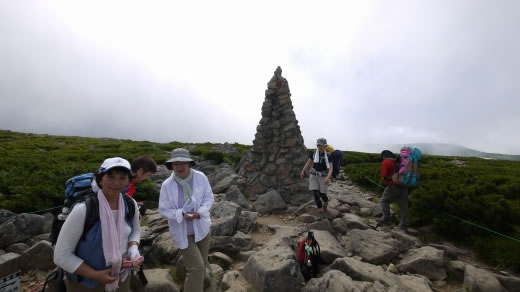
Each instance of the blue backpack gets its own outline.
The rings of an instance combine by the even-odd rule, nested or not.
[[[96,193],[92,189],[91,185],[94,178],[94,173],[87,173],[75,176],[67,180],[65,184],[65,196],[64,205],[60,214],[54,218],[49,239],[54,246],[58,238],[61,228],[67,217],[77,203],[85,202],[86,206],[86,214],[82,238],[84,238],[86,234],[94,225],[99,219],[99,204]],[[123,198],[126,202],[127,207],[125,216],[126,222],[132,223],[132,219],[135,213],[135,206],[132,199],[127,194],[123,194]]]
[[[87,174],[82,174],[71,178],[66,181],[65,186],[65,197],[67,198],[73,196],[79,192],[91,188],[91,184],[94,178],[94,173],[85,173]]]
[[[396,165],[397,170],[392,177],[393,182],[397,184],[406,186],[411,187],[416,187],[419,185],[420,177],[420,173],[419,168],[422,155],[421,151],[417,148],[411,147],[402,147],[400,153],[400,159],[398,159],[399,163],[400,164]]]

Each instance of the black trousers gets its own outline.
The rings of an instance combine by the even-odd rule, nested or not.
[[[326,193],[320,193],[319,190],[313,190],[313,193],[316,204],[318,208],[322,208],[322,200],[326,203],[328,203],[328,199],[329,200]]]

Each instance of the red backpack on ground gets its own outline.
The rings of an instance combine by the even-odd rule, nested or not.
[[[316,277],[319,271],[319,266],[321,258],[320,255],[320,248],[319,244],[315,238],[313,232],[309,230],[307,237],[302,238],[300,241],[297,252],[297,259],[300,264],[301,271],[304,278],[308,280],[313,277]]]

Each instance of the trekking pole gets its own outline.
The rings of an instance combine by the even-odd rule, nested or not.
[[[141,264],[139,271],[138,270],[137,274],[140,280],[143,285],[144,286],[148,284],[148,281],[144,273],[142,265]]]
[[[37,289],[41,287],[42,289],[41,288],[40,292],[44,292],[47,284],[50,279],[55,279],[53,278],[57,277],[57,271],[53,271],[47,276],[43,284],[43,285],[36,287],[31,290],[31,292],[35,292],[36,290]]]

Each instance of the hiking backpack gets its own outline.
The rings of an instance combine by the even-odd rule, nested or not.
[[[406,186],[411,187],[418,187],[420,178],[419,166],[419,162],[422,156],[421,152],[418,148],[410,147],[401,147],[400,155],[396,162],[396,172],[392,177],[393,182],[397,184]]]
[[[303,237],[300,241],[299,246],[297,252],[297,259],[300,264],[301,272],[305,279],[309,279],[313,277],[316,277],[319,271],[319,265],[321,260],[320,253],[321,255],[320,247],[318,242],[315,238],[312,231],[309,231],[307,237]]]
[[[85,202],[86,206],[86,212],[83,232],[81,238],[84,239],[87,233],[96,223],[99,219],[99,204],[97,194],[93,191],[91,185],[95,175],[92,173],[86,173],[68,179],[65,184],[65,196],[64,205],[60,214],[55,217],[52,224],[51,232],[49,238],[52,244],[55,245],[63,224],[70,213],[75,206],[80,203]],[[123,196],[127,206],[125,217],[126,221],[131,223],[135,212],[135,206],[132,198],[125,194]]]

